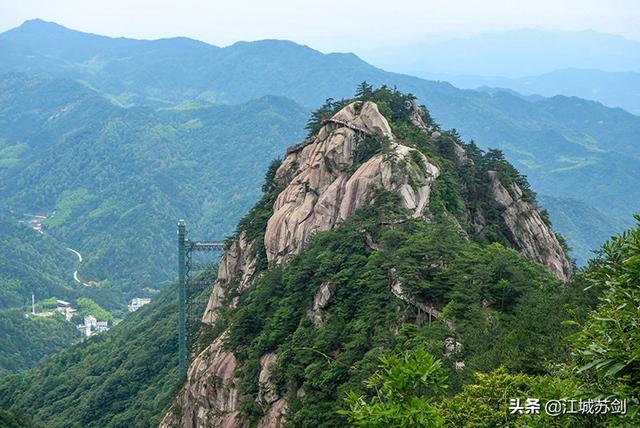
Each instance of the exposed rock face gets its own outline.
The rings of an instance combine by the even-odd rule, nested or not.
[[[241,292],[249,286],[255,274],[257,262],[257,249],[254,241],[247,242],[245,233],[243,231],[238,238],[231,245],[220,260],[217,280],[215,284],[206,309],[201,322],[209,324],[213,324],[217,318],[218,312],[233,280],[238,280],[238,291]]]
[[[179,427],[187,428],[206,427],[218,427],[231,428],[239,425],[238,416],[238,408],[241,398],[236,388],[235,372],[237,365],[234,354],[230,351],[224,349],[223,344],[227,333],[223,333],[191,363],[188,372],[188,382],[178,398],[177,409],[176,404],[160,423],[160,428]]]
[[[425,132],[428,132],[428,127],[424,120],[425,116],[425,112],[418,106],[415,100],[411,101],[411,106],[409,112],[409,121],[415,126]]]
[[[274,178],[275,184],[283,189],[276,199],[264,236],[266,255],[270,264],[279,263],[303,250],[315,232],[330,229],[347,218],[358,208],[370,202],[375,195],[375,187],[398,193],[403,204],[416,217],[422,216],[427,208],[433,183],[441,172],[419,151],[403,145],[395,138],[388,123],[372,102],[350,104],[326,121],[316,135],[289,149]],[[161,427],[244,427],[250,422],[240,418],[238,408],[241,398],[236,388],[236,360],[233,352],[222,347],[227,333],[223,333],[193,361],[189,369],[187,382],[177,402],[161,423]],[[497,203],[504,208],[503,219],[512,236],[512,245],[526,257],[543,263],[562,279],[569,278],[571,268],[554,234],[543,222],[536,208],[522,199],[522,192],[516,187],[507,191],[496,176],[491,176],[491,191]],[[255,280],[260,248],[242,232],[221,259],[217,282],[202,320],[211,324],[215,322],[222,304],[227,304],[229,292],[233,289],[242,294]],[[279,396],[270,378],[270,369],[278,358],[274,353],[267,353],[260,359],[259,390],[256,402],[265,412],[257,426],[264,428],[277,427],[285,421],[288,401]],[[451,321],[442,318],[441,312],[431,303],[415,299],[405,293],[400,280],[392,268],[389,287],[394,295],[431,317],[439,318],[449,330],[454,330]],[[359,165],[353,165],[358,143],[367,135],[387,139],[388,147]],[[322,323],[322,311],[328,306],[334,291],[330,283],[322,283],[307,314],[316,327]],[[424,121],[424,117],[414,102],[409,121],[426,133],[430,132]],[[456,144],[453,148],[458,164],[470,162],[463,148]],[[481,230],[486,222],[482,212],[473,213],[473,221],[477,230]],[[377,244],[364,232],[368,247],[376,250]],[[464,367],[464,362],[456,362],[458,370]],[[431,138],[440,138],[439,132],[433,132]],[[297,393],[302,397],[305,391],[301,388]]]
[[[380,113],[374,103],[365,102],[359,108],[355,103],[348,105],[331,118],[309,142],[298,150],[289,153],[276,173],[276,180],[286,186],[275,202],[273,215],[268,222],[265,238],[265,246],[269,261],[279,262],[300,251],[316,231],[329,230],[353,213],[357,208],[369,202],[372,198],[376,187],[399,192],[406,207],[413,211],[415,217],[422,215],[427,205],[432,185],[440,170],[428,161],[419,151],[396,143],[388,123]],[[376,135],[386,137],[390,143],[390,154],[377,153],[351,174],[356,144],[363,135]],[[401,167],[417,163],[417,168]]]
[[[270,379],[270,371],[277,360],[277,355],[274,353],[267,353],[261,357],[260,362],[259,387],[258,399],[261,403],[268,404],[275,402],[278,398],[275,388]]]
[[[261,369],[259,376],[259,384],[258,403],[264,408],[268,409],[258,424],[258,428],[268,428],[277,427],[281,425],[284,419],[288,405],[286,398],[279,398],[276,392],[276,389],[271,380],[271,370],[277,359],[276,353],[267,353],[261,357],[260,362]]]
[[[445,339],[444,346],[444,355],[447,357],[451,356],[453,353],[458,352],[462,350],[462,345],[461,343],[456,341],[454,337],[448,337]]]
[[[277,263],[302,250],[314,232],[330,229],[353,213],[359,207],[371,201],[376,187],[398,192],[404,205],[416,216],[422,215],[427,206],[432,185],[439,173],[438,168],[432,164],[418,151],[397,143],[386,120],[379,112],[375,103],[366,102],[359,105],[353,103],[342,109],[324,124],[317,135],[290,149],[275,176],[276,183],[284,188],[274,204],[274,213],[268,222],[265,238],[265,247],[269,263]],[[224,334],[193,361],[189,369],[187,383],[174,409],[163,420],[161,427],[231,427],[244,426],[244,422],[237,418],[240,398],[234,384],[236,363],[233,353],[223,349]],[[219,310],[230,290],[235,286],[239,294],[252,284],[256,274],[258,247],[242,232],[221,258],[217,281],[201,321],[212,324],[216,321]],[[260,427],[275,427],[282,422],[288,406],[286,399],[278,397],[269,379],[269,367],[275,362],[276,354],[266,354],[261,360],[260,387],[259,402],[267,411],[259,423]],[[388,153],[375,155],[353,171],[354,154],[359,141],[367,135],[385,138],[389,143]],[[321,311],[331,299],[332,290],[329,284],[322,284],[309,315],[314,322],[321,322]]]
[[[288,407],[288,403],[286,399],[282,398],[273,403],[266,414],[262,417],[258,425],[258,428],[278,428],[283,424]]]
[[[315,326],[318,327],[322,322],[322,310],[327,306],[333,295],[333,286],[328,282],[324,282],[320,287],[316,293],[311,309],[307,310],[307,315]]]
[[[457,142],[453,141],[452,140],[453,151],[455,158],[456,165],[460,166],[458,165],[472,164],[474,163],[467,155],[466,151]]]
[[[494,199],[503,210],[501,215],[508,232],[508,237],[512,246],[523,256],[528,259],[545,265],[556,277],[563,281],[567,281],[573,274],[573,269],[557,238],[549,226],[545,225],[539,210],[532,204],[524,200],[522,191],[517,184],[513,183],[508,191],[500,181],[498,173],[494,171],[489,171],[490,191]]]

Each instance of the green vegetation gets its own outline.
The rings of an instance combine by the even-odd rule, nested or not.
[[[293,424],[329,426],[344,426],[344,421],[336,412],[343,408],[341,398],[350,390],[362,393],[362,381],[371,375],[378,357],[394,351],[398,352],[420,344],[433,354],[443,358],[443,368],[451,380],[452,391],[467,381],[465,372],[455,372],[452,368],[455,361],[464,360],[469,371],[490,371],[505,364],[514,370],[535,373],[546,373],[545,362],[567,360],[569,352],[558,345],[558,339],[576,330],[560,323],[571,316],[563,306],[565,301],[576,301],[577,289],[561,287],[543,268],[528,263],[514,252],[497,244],[485,245],[470,243],[456,235],[451,225],[409,221],[392,228],[376,227],[379,218],[393,219],[394,205],[384,205],[382,196],[372,205],[334,230],[317,234],[307,250],[282,267],[272,267],[261,276],[254,286],[241,295],[238,310],[221,318],[215,329],[230,328],[230,342],[242,367],[242,392],[245,398],[243,409],[256,418],[260,413],[253,405],[258,389],[255,371],[260,357],[266,352],[275,351],[279,356],[274,378],[282,394],[290,398],[289,416]],[[448,302],[444,314],[454,322],[455,334],[438,321],[431,324],[415,309],[401,302],[389,292],[389,277],[392,267],[401,280],[404,288],[421,301]],[[315,328],[305,313],[317,289],[325,282],[331,283],[336,291],[331,304],[323,314],[323,325]],[[444,339],[452,335],[465,346],[456,356],[444,357],[442,351]],[[362,234],[364,228],[382,248],[372,252],[367,246]],[[301,399],[295,393],[300,387],[306,392]],[[401,329],[396,335],[393,326]]]
[[[0,408],[9,408],[17,414],[27,414],[47,427],[157,427],[163,412],[177,392],[179,386],[177,360],[177,293],[174,286],[159,294],[150,304],[140,309],[107,332],[86,339],[72,347],[46,359],[34,369],[15,375],[0,377]],[[211,291],[210,286],[195,297],[191,315],[198,318],[204,309],[206,298]]]
[[[597,290],[600,295],[600,304],[588,316],[581,330],[568,337],[557,337],[558,342],[570,347],[573,358],[562,357],[553,365],[547,360],[546,370],[539,374],[524,374],[503,366],[490,372],[476,372],[473,380],[453,396],[422,394],[424,398],[437,403],[437,410],[430,409],[433,416],[429,421],[443,421],[435,426],[455,427],[478,426],[530,427],[637,426],[640,417],[639,376],[640,372],[637,361],[640,327],[638,323],[638,281],[640,273],[640,225],[604,245],[599,258],[594,260],[576,281]],[[542,411],[538,414],[508,413],[505,408],[508,400],[516,398],[523,400],[528,397],[540,399],[542,405],[549,400],[572,400],[577,409],[580,400],[605,399],[609,403],[619,400],[627,400],[627,415],[571,414],[551,416]],[[370,403],[352,391],[345,395],[346,411],[341,411],[357,426],[361,420],[364,426],[383,426],[379,418],[393,416],[394,412],[383,412],[379,402],[381,390],[377,389]],[[401,376],[408,367],[420,374],[416,367],[434,365],[433,357],[422,352],[414,362],[391,355],[394,371],[386,370],[382,372],[393,381],[402,385],[412,385]],[[400,415],[408,419],[420,408],[405,399],[405,406]],[[530,312],[545,315],[544,309],[553,314],[554,308],[538,308]],[[431,426],[427,423],[408,425],[396,424],[392,426]],[[505,349],[501,343],[493,343],[497,349]],[[564,324],[577,325],[575,321],[569,320]],[[573,319],[576,315],[572,308],[569,312]],[[365,385],[373,384],[370,379]],[[439,380],[438,385],[446,384]]]
[[[575,427],[594,426],[590,421],[590,416],[574,415],[551,416],[546,414],[541,408],[540,414],[510,413],[508,407],[509,399],[520,399],[523,405],[526,398],[538,398],[542,404],[551,399],[570,399],[575,392],[576,384],[575,380],[560,377],[558,373],[534,376],[517,373],[511,373],[502,368],[487,373],[475,373],[474,382],[464,386],[461,392],[452,397],[445,398],[440,402],[439,409],[445,421],[443,426],[452,428],[461,427],[519,427],[523,426],[532,427]]]
[[[73,254],[65,252],[64,260],[51,270],[38,261],[29,266],[15,265],[0,270],[0,280],[8,283],[0,292],[7,295],[0,305],[14,306],[31,294],[31,286],[20,279],[28,275],[51,275],[63,269],[66,289],[63,293],[61,285],[52,286],[51,281],[39,281],[36,298],[55,296],[70,301],[76,296],[89,298],[119,318],[126,313],[126,304],[132,297],[146,297],[145,288],[160,289],[176,278],[173,260],[175,256],[174,230],[177,218],[188,220],[190,236],[206,239],[221,239],[228,235],[241,217],[260,197],[259,180],[268,163],[301,137],[301,128],[306,116],[305,111],[291,101],[276,97],[267,97],[237,106],[208,106],[196,109],[168,109],[156,112],[143,108],[125,109],[114,105],[81,84],[67,80],[45,80],[12,74],[0,77],[0,138],[7,147],[21,144],[22,150],[10,152],[18,161],[12,167],[0,168],[0,211],[11,213],[11,222],[21,219],[24,213],[47,214],[44,224],[45,235],[81,252],[85,261],[78,268],[82,281],[98,281],[99,287],[83,287],[73,282],[72,274],[78,263]],[[20,249],[26,245],[12,241],[5,250]],[[48,248],[36,248],[44,254],[49,254]],[[6,240],[17,238],[13,230]],[[10,263],[8,256],[1,263]]]
[[[614,238],[603,246],[601,256],[590,264],[586,277],[594,287],[604,288],[598,307],[591,315],[580,332],[573,336],[574,355],[580,365],[579,372],[584,377],[582,389],[584,393],[596,394],[610,398],[631,398],[629,413],[640,418],[640,249],[640,225],[621,236]],[[640,221],[640,215],[635,219]]]
[[[341,427],[351,423],[362,426],[472,426],[490,421],[499,426],[548,426],[549,422],[568,427],[635,422],[634,416],[554,419],[519,414],[505,421],[509,395],[540,394],[541,400],[579,396],[582,391],[629,399],[631,406],[637,405],[637,348],[631,343],[617,347],[603,341],[610,335],[622,334],[637,338],[631,307],[617,318],[610,316],[607,298],[620,306],[636,287],[639,248],[635,233],[610,249],[572,282],[563,285],[542,266],[526,260],[508,247],[509,238],[501,226],[499,209],[487,195],[487,170],[499,170],[502,183],[518,182],[532,202],[536,199],[525,178],[506,162],[499,151],[484,153],[474,143],[464,144],[455,131],[441,131],[440,137],[431,137],[411,127],[408,116],[413,97],[385,87],[376,89],[364,84],[359,88],[358,101],[374,100],[390,122],[395,135],[437,164],[441,171],[432,193],[426,220],[409,218],[397,195],[378,189],[374,199],[332,230],[315,234],[304,251],[283,264],[268,266],[261,239],[279,189],[273,179],[277,161],[269,168],[262,198],[239,224],[235,233],[258,239],[259,275],[252,286],[239,294],[232,289],[214,326],[202,326],[196,348],[228,329],[228,344],[239,364],[237,386],[243,399],[240,410],[249,423],[256,423],[265,411],[258,401],[260,358],[269,351],[279,356],[270,377],[279,396],[288,399],[287,425]],[[175,291],[171,289],[108,332],[85,341],[42,362],[36,369],[0,379],[0,406],[53,427],[156,426],[177,392]],[[306,313],[322,284],[331,284],[332,296],[316,326]],[[485,212],[486,227],[478,234],[467,212]],[[452,143],[463,145],[472,162],[458,162]],[[362,159],[384,150],[384,144],[365,144]],[[610,287],[597,313],[590,315],[600,293]],[[611,349],[612,359],[588,353],[597,348]],[[173,131],[159,126],[152,131],[170,139]],[[390,288],[400,286],[409,303],[396,297]],[[339,107],[333,104],[313,116],[319,118]],[[437,311],[437,318],[423,311],[424,306]],[[202,312],[204,300],[194,310],[194,315]],[[424,121],[435,127],[427,113]],[[237,306],[229,305],[237,297]]]
[[[10,412],[0,409],[0,427],[5,428],[35,428],[39,425],[34,425],[29,418],[24,417],[20,415],[15,415],[14,413]]]
[[[372,399],[370,403],[366,403],[363,398],[352,392],[348,393],[345,399],[349,407],[349,411],[339,411],[344,414],[352,425],[368,427],[438,427],[442,425],[442,421],[433,403],[436,395],[442,392],[445,386],[440,361],[436,360],[421,348],[411,351],[406,351],[400,355],[392,355],[380,357],[381,364],[380,369],[373,374],[365,383],[367,387],[376,391],[376,395]]]
[[[0,369],[15,372],[33,367],[43,358],[66,348],[81,338],[74,324],[66,321],[61,313],[51,317],[25,317],[25,310],[15,309],[2,309],[0,313]]]
[[[112,321],[114,317],[110,313],[101,307],[96,303],[92,300],[88,298],[78,298],[76,301],[78,311],[75,315],[82,317],[89,315],[93,315],[98,320],[103,320]]]

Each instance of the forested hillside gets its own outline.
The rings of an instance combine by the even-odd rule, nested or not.
[[[18,223],[17,218],[0,217],[0,309],[19,306],[31,305],[31,294],[35,294],[39,300],[57,295],[61,296],[69,296],[73,291],[73,270],[75,266],[75,257],[53,238],[38,233],[26,225]]]
[[[269,170],[263,198],[241,223],[228,248],[203,320],[212,341],[191,365],[187,383],[160,426],[276,426],[278,422],[293,426],[438,426],[484,426],[477,421],[494,421],[495,426],[549,426],[551,417],[525,414],[504,418],[505,392],[518,395],[534,392],[544,399],[579,396],[581,384],[593,386],[592,381],[569,375],[578,362],[571,356],[588,352],[589,333],[578,333],[604,286],[601,281],[586,291],[583,274],[569,279],[557,265],[563,257],[543,220],[536,227],[526,221],[542,217],[527,181],[497,152],[482,153],[475,145],[463,143],[454,133],[438,131],[428,114],[418,112],[410,97],[385,88],[376,90],[362,84],[355,99],[327,104],[317,111],[309,125],[310,135],[304,143],[289,150],[283,162]],[[638,372],[631,353],[620,350],[619,359],[609,363],[611,380],[622,383],[620,389],[604,388],[616,398],[627,397],[636,406],[638,397],[624,388],[633,385]],[[605,418],[572,415],[558,419],[563,426],[603,425]],[[572,332],[583,340],[574,347],[566,339]]]
[[[470,426],[489,420],[496,426],[545,426],[556,421],[566,427],[605,426],[603,416],[552,418],[524,414],[506,418],[504,397],[577,398],[583,393],[629,398],[631,406],[636,406],[637,367],[628,349],[616,348],[603,357],[589,352],[591,339],[607,350],[606,336],[615,333],[603,318],[611,307],[629,299],[628,288],[637,275],[638,230],[608,245],[603,257],[565,283],[570,266],[556,269],[563,252],[535,205],[535,196],[525,179],[496,151],[484,153],[476,145],[463,143],[455,133],[441,131],[427,113],[418,113],[410,97],[386,88],[375,90],[363,84],[355,100],[325,104],[308,123],[311,139],[289,150],[284,161],[269,167],[261,199],[239,224],[228,244],[216,288],[203,291],[212,294],[192,357],[198,364],[163,426],[182,417],[228,417],[235,423],[256,424],[268,415],[278,420],[284,410],[292,426],[365,426],[373,420],[376,426],[416,426],[416,419],[430,426]],[[175,289],[169,289],[110,331],[48,358],[32,371],[0,380],[0,406],[52,427],[157,426],[182,384],[177,378]],[[292,161],[301,152],[328,141],[345,143],[312,159],[324,168],[337,168],[347,181],[355,176],[375,181],[374,165],[393,165],[394,180],[381,181],[383,188],[360,187],[359,207],[333,227],[312,233],[284,263],[274,261],[284,254],[274,251],[273,218],[278,197],[289,185],[305,187],[303,181],[290,181],[303,165]],[[535,219],[547,246],[525,248],[517,244],[532,231],[511,227],[501,188]],[[393,132],[394,144],[379,135],[354,137],[372,124],[384,128],[378,108]],[[369,122],[328,121],[340,108],[361,115],[365,104]],[[618,319],[631,332],[633,304]],[[429,204],[406,207],[408,193],[424,201],[425,193]],[[589,315],[604,290],[608,297],[595,314]],[[190,401],[194,394],[205,394],[203,401]],[[203,314],[203,300],[192,315]],[[576,368],[584,365],[585,374],[574,375]],[[305,188],[313,202],[313,188]],[[219,402],[232,408],[217,409]]]
[[[26,212],[48,216],[43,222],[44,233],[81,252],[84,258],[79,270],[80,279],[98,281],[99,287],[86,287],[81,291],[109,309],[122,309],[127,300],[142,293],[143,288],[160,289],[175,278],[174,258],[175,220],[186,217],[193,237],[223,239],[240,217],[258,197],[261,172],[284,148],[298,140],[306,117],[304,110],[291,101],[277,97],[267,97],[237,106],[210,106],[187,104],[160,111],[140,107],[129,109],[118,107],[86,87],[70,80],[47,80],[12,74],[0,78],[0,209],[11,214],[11,221],[18,222]],[[50,275],[63,269],[69,278],[77,261],[71,253],[66,253],[63,262],[49,270],[38,260],[31,267],[34,275]],[[22,276],[19,264],[2,271]],[[21,289],[21,296],[30,295],[31,290]]]
[[[517,95],[504,92],[488,93],[458,89],[444,82],[435,82],[383,71],[370,65],[351,54],[323,54],[310,48],[287,41],[267,40],[255,42],[242,42],[223,48],[184,38],[147,41],[105,37],[73,31],[52,23],[35,20],[0,35],[0,71],[22,71],[32,74],[79,79],[117,103],[128,106],[168,107],[187,101],[226,103],[244,102],[267,95],[285,96],[308,108],[321,104],[328,96],[337,99],[351,96],[353,87],[365,80],[377,86],[384,84],[415,94],[421,103],[428,104],[433,117],[446,129],[455,127],[464,139],[473,138],[481,149],[498,148],[526,176],[539,194],[562,198],[569,197],[625,220],[629,227],[631,215],[640,210],[640,179],[635,172],[640,156],[637,137],[640,133],[640,118],[618,109],[607,108],[595,102],[559,96],[534,102]],[[568,235],[579,260],[586,261],[593,246],[588,232],[575,233],[559,224],[559,231]],[[553,205],[548,207],[552,221],[561,214]],[[621,231],[612,224],[608,234]],[[585,220],[597,224],[598,218]]]
[[[554,213],[553,220],[553,225],[556,230],[561,230],[564,237],[572,247],[570,252],[580,266],[585,266],[589,260],[595,256],[595,252],[600,249],[601,245],[610,238],[612,230],[624,230],[629,218],[615,216],[609,212],[598,209],[572,198],[560,198],[543,195],[539,195],[538,199],[541,205],[547,209],[550,213]]]
[[[49,427],[156,427],[164,410],[176,393],[179,382],[177,374],[177,294],[174,286],[162,292],[151,304],[140,309],[110,331],[90,338],[45,360],[35,368],[21,374],[0,378],[0,408],[23,409],[17,413],[27,415]],[[202,311],[206,300],[195,295],[191,316],[197,317]]]
[[[75,324],[65,320],[62,314],[50,317],[36,317],[26,318],[24,314],[30,311],[26,308],[19,308],[15,309],[0,309],[0,372],[3,370],[15,372],[33,367],[43,358],[66,348],[81,339],[81,335],[76,328]]]

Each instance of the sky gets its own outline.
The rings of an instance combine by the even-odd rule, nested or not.
[[[457,37],[470,37],[479,33],[496,32],[525,28],[540,28],[575,31],[588,29],[613,34],[640,41],[640,0],[448,0],[444,1],[420,0],[367,1],[333,0],[316,1],[292,0],[263,0],[257,1],[235,0],[223,2],[216,0],[55,0],[0,0],[0,32],[17,26],[27,19],[39,18],[82,31],[106,35],[150,39],[177,36],[186,36],[223,47],[239,40],[255,40],[268,38],[289,39],[326,52],[364,52],[375,47],[434,42]]]

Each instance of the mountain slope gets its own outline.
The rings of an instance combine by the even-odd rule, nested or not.
[[[600,248],[601,244],[611,238],[611,230],[623,230],[627,219],[620,219],[574,199],[552,197],[544,195],[539,195],[538,199],[541,206],[545,208],[549,213],[550,218],[553,218],[553,227],[573,246],[571,254],[575,255],[577,264],[581,266],[586,265],[589,259],[593,258],[595,250]],[[589,231],[588,235],[583,231]]]
[[[322,54],[307,47],[284,41],[239,42],[224,49],[185,39],[146,41],[106,38],[73,31],[43,21],[31,21],[0,36],[0,70],[14,70],[79,79],[126,105],[168,105],[198,98],[218,102],[242,102],[269,94],[284,95],[306,106],[318,105],[328,96],[338,99],[351,96],[353,87],[364,80],[377,86],[386,84],[417,95],[419,101],[429,105],[433,117],[446,128],[456,128],[464,139],[472,137],[482,149],[500,148],[517,168],[527,175],[537,190],[549,196],[575,198],[605,212],[629,219],[640,207],[635,201],[640,200],[640,180],[635,172],[640,162],[640,149],[636,141],[640,131],[640,118],[619,110],[606,108],[599,104],[572,98],[556,97],[533,103],[518,96],[501,92],[490,94],[467,90],[461,91],[446,83],[429,81],[377,69],[351,54]],[[44,35],[63,39],[79,53],[48,48]]]
[[[21,217],[23,213],[37,212],[49,217],[43,222],[45,232],[81,252],[85,258],[79,272],[82,279],[99,281],[100,287],[85,291],[103,306],[122,309],[126,301],[148,287],[157,289],[175,278],[172,260],[175,218],[189,218],[191,232],[204,238],[222,239],[258,196],[259,172],[285,147],[295,141],[305,120],[305,111],[291,101],[276,97],[267,97],[243,105],[214,107],[187,105],[156,112],[146,108],[125,109],[114,105],[96,93],[73,81],[40,79],[12,74],[0,78],[0,151],[4,160],[0,167],[1,208]]]
[[[31,306],[31,294],[35,294],[39,300],[57,295],[61,297],[72,292],[73,284],[72,272],[75,267],[75,257],[71,254],[56,240],[40,234],[23,224],[18,224],[18,220],[0,217],[0,309],[14,307]]]
[[[11,372],[16,372],[34,367],[42,358],[52,355],[70,346],[82,338],[74,323],[66,321],[63,315],[59,314],[51,317],[25,317],[26,307],[17,309],[0,309],[0,372],[4,370]]]
[[[0,407],[25,410],[19,414],[27,414],[47,427],[67,427],[71,426],[96,427],[156,427],[163,411],[175,394],[178,382],[176,329],[177,323],[177,294],[174,286],[155,297],[153,302],[140,309],[109,331],[88,339],[41,362],[36,368],[17,375],[0,378]],[[192,315],[203,310],[205,301],[196,296]]]
[[[287,416],[293,425],[345,426],[345,419],[335,411],[343,407],[342,398],[349,389],[362,390],[362,381],[376,369],[378,357],[394,351],[421,346],[442,358],[453,391],[472,381],[470,372],[504,365],[515,372],[546,373],[545,361],[562,361],[568,354],[560,339],[574,330],[560,322],[568,317],[567,301],[579,316],[581,285],[562,285],[544,266],[569,268],[562,250],[534,204],[525,180],[495,152],[483,154],[473,145],[463,145],[453,133],[436,133],[433,122],[405,96],[385,89],[362,93],[363,104],[335,103],[329,112],[314,115],[310,124],[316,135],[289,149],[284,160],[268,169],[263,197],[241,222],[222,259],[215,287],[203,291],[204,300],[193,308],[208,324],[201,325],[186,392],[198,380],[204,401],[184,401],[163,423],[209,408],[223,411],[201,414],[198,418],[226,418],[232,425],[242,421],[273,426],[288,406]],[[111,330],[48,359],[23,375],[0,380],[0,406],[31,417],[47,426],[138,427],[156,426],[181,384],[177,378],[175,289],[169,289]],[[527,210],[530,216],[513,228],[515,208]],[[526,241],[536,223],[541,245]],[[546,265],[527,261],[509,246]],[[455,336],[453,352],[442,344]],[[453,367],[463,361],[468,369],[460,372]],[[398,179],[390,180],[389,167]],[[311,216],[299,216],[310,208]],[[236,409],[242,418],[233,420]],[[288,221],[291,228],[280,229]]]
[[[350,388],[360,389],[376,358],[392,350],[422,344],[441,356],[444,339],[462,342],[463,352],[444,355],[450,376],[459,378],[452,367],[494,368],[508,360],[497,355],[493,343],[502,343],[501,355],[516,355],[514,370],[544,371],[540,360],[563,358],[556,345],[557,319],[539,324],[541,341],[528,350],[508,342],[501,323],[523,323],[522,308],[556,307],[571,287],[561,287],[559,279],[566,282],[573,273],[561,245],[536,207],[526,181],[496,152],[482,154],[474,145],[463,146],[453,133],[437,133],[430,118],[409,97],[387,89],[373,90],[363,86],[357,99],[326,106],[315,115],[314,134],[289,150],[281,165],[270,170],[266,195],[241,223],[220,264],[218,278],[203,318],[213,339],[190,365],[187,383],[160,426],[247,426],[272,427],[285,420],[296,426],[344,426],[339,401]],[[481,319],[488,317],[496,320],[489,334]],[[525,322],[515,329],[517,336],[532,327]]]

